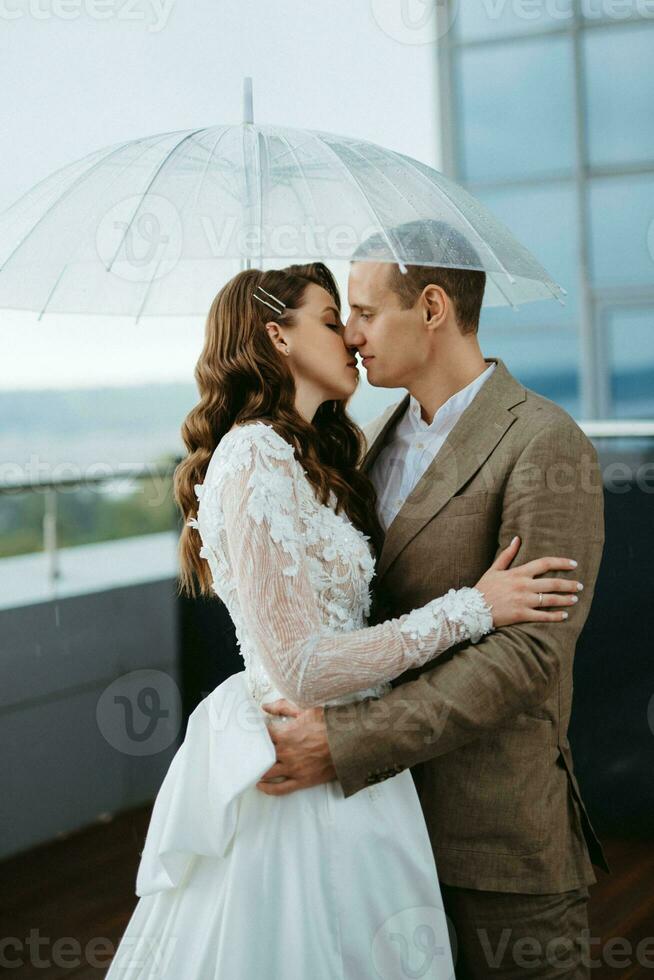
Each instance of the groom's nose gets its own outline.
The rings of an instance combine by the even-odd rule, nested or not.
[[[346,346],[351,349],[354,354],[358,346],[360,346],[364,339],[359,328],[357,329],[355,319],[351,313],[346,322],[343,337]]]

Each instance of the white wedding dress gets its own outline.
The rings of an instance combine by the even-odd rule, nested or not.
[[[277,797],[264,794],[254,785],[276,760],[261,702],[286,697],[300,706],[343,702],[386,693],[391,679],[467,638],[475,642],[493,627],[491,613],[477,589],[454,590],[405,616],[366,628],[374,564],[368,539],[343,515],[319,503],[292,446],[267,423],[255,422],[230,429],[212,455],[203,484],[196,485],[198,516],[188,522],[199,529],[216,592],[224,601],[234,623],[245,668],[218,686],[191,714],[185,738],[174,756],[155,801],[135,886],[139,899],[106,977],[116,980],[152,977],[179,980],[401,980],[411,977],[451,979],[454,968],[433,853],[411,773],[406,769],[345,799],[337,780]]]

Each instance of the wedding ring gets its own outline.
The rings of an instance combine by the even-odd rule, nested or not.
[[[538,593],[538,597],[539,601],[538,603],[539,607],[542,606],[543,602],[543,595],[542,593]]]

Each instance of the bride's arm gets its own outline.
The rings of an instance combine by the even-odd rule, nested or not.
[[[241,612],[251,642],[257,647],[266,668],[281,693],[300,707],[311,706],[395,678],[409,668],[419,666],[454,645],[466,640],[475,641],[492,629],[493,619],[483,596],[477,589],[464,588],[433,600],[417,610],[375,626],[348,632],[335,632],[324,625],[308,570],[311,557],[307,555],[300,515],[296,481],[304,478],[290,446],[270,444],[267,438],[251,438],[249,455],[239,446],[239,468],[232,467],[222,482],[219,503],[223,510],[228,553]]]

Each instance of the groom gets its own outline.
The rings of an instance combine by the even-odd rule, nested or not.
[[[595,449],[569,415],[553,403],[520,385],[498,358],[484,358],[476,336],[486,276],[479,270],[411,266],[405,275],[390,259],[385,239],[373,238],[362,246],[351,265],[345,342],[362,356],[370,384],[409,391],[366,430],[369,448],[362,466],[377,488],[379,518],[386,533],[373,582],[374,604],[370,625],[408,612],[449,589],[472,586],[514,535],[521,536],[520,563],[544,556],[571,556],[579,562],[576,574],[586,586],[566,623],[526,623],[496,630],[477,644],[464,643],[436,661],[404,673],[383,698],[301,711],[283,699],[267,707],[272,713],[296,716],[273,734],[278,760],[257,787],[274,796],[337,778],[346,797],[411,766],[434,851],[446,911],[455,932],[458,978],[589,977],[587,887],[596,881],[592,863],[610,871],[578,790],[567,733],[571,709],[575,645],[590,608],[604,541],[602,484]],[[395,239],[409,249],[416,236],[449,237],[449,244],[479,266],[468,240],[440,222],[413,222],[393,230]]]

